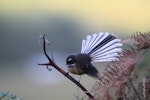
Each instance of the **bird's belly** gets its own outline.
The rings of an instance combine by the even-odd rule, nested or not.
[[[79,69],[76,67],[68,67],[68,71],[74,74],[81,75],[86,73],[80,69]]]

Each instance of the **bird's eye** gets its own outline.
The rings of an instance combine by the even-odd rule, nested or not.
[[[70,58],[69,57],[68,62],[71,62],[72,60],[72,58]]]
[[[73,56],[69,56],[66,61],[66,64],[74,64],[76,61],[75,57]]]

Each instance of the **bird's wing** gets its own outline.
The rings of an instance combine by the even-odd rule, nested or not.
[[[122,50],[121,46],[122,46],[121,40],[116,38],[117,37],[112,34],[109,34],[107,31],[106,33],[100,32],[101,33],[90,35],[88,35],[86,39],[82,41],[82,46],[81,53],[88,54],[91,58],[93,63],[94,62],[103,62],[108,61],[117,60],[117,57]]]

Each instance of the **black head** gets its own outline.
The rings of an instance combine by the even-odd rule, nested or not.
[[[70,67],[73,66],[71,67],[75,66],[77,59],[76,61],[76,56],[75,55],[71,55],[69,56],[68,56],[66,60],[66,64],[70,66]]]

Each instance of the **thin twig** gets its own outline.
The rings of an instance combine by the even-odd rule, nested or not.
[[[140,96],[132,82],[130,78],[127,79],[129,79],[129,83],[130,83],[134,91],[138,98],[138,100],[141,100]]]
[[[52,66],[56,69],[62,74],[74,83],[86,94],[89,98],[93,99],[94,98],[93,95],[92,95],[87,91],[85,87],[76,80],[66,72],[57,65],[48,55],[46,51],[46,43],[45,39],[46,41],[45,37],[45,33],[43,36],[43,49],[44,53],[47,58],[49,62],[50,63],[43,64],[39,64],[37,65],[42,65],[49,66],[47,65]]]
[[[144,56],[144,55],[148,50],[150,48],[146,49],[145,50],[141,55],[140,58],[143,56]]]

